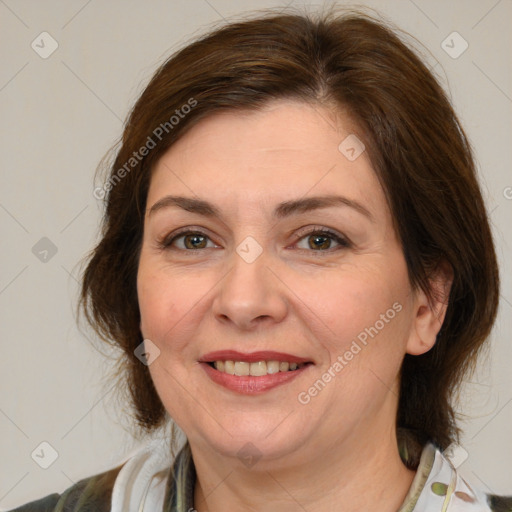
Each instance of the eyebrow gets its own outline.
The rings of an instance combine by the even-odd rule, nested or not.
[[[368,209],[356,201],[339,195],[324,195],[280,202],[275,208],[273,212],[273,218],[282,219],[293,215],[307,212],[323,208],[344,206],[352,208],[373,222],[376,221]],[[148,217],[163,209],[171,207],[177,207],[189,212],[213,218],[222,218],[221,211],[213,204],[205,200],[190,197],[169,195],[162,198],[152,205],[149,210]]]

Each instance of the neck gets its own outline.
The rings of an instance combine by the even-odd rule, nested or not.
[[[213,453],[205,457],[192,451],[197,475],[194,500],[194,505],[196,512],[221,512],[227,509],[235,510],[268,511],[270,501],[273,508],[284,512],[302,510],[329,511],[341,509],[345,512],[354,512],[362,510],[378,510],[382,512],[396,512],[402,504],[414,478],[415,472],[407,469],[399,457],[394,427],[384,435],[381,430],[377,436],[369,437],[354,434],[350,439],[338,440],[331,446],[300,462],[296,459],[286,467],[270,463],[266,465],[259,462],[250,470],[241,470],[231,460],[223,460]]]

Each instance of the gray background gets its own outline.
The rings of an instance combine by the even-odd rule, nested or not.
[[[54,491],[60,492],[79,479],[116,466],[139,446],[122,425],[123,404],[117,403],[104,376],[112,364],[87,341],[92,335],[78,331],[74,317],[80,261],[96,240],[102,204],[93,197],[93,175],[99,161],[120,134],[128,110],[159,63],[169,54],[214,25],[252,10],[286,5],[277,1],[192,0],[158,1],[56,1],[0,0],[0,87],[1,165],[0,220],[3,244],[0,281],[1,347],[0,394],[0,509],[6,509]],[[511,156],[511,0],[433,0],[364,1],[423,43],[423,54],[447,90],[475,149],[496,239],[503,277],[502,302],[487,361],[482,360],[478,374],[465,386],[459,404],[468,416],[459,459],[461,472],[469,480],[489,492],[512,493],[512,378],[510,368],[512,357],[511,229],[512,195]],[[50,39],[39,35],[46,30],[58,43],[58,49],[45,60],[30,46],[34,39],[40,52],[50,49]],[[459,53],[464,43],[460,38],[446,38],[456,30],[470,46],[455,59],[442,46],[450,45],[452,54]],[[51,462],[51,449],[39,443],[47,441],[59,455],[46,470],[39,465]],[[58,251],[53,255],[48,241],[39,241],[46,236]]]

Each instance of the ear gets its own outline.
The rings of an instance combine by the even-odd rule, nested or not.
[[[428,352],[435,344],[437,335],[441,329],[446,313],[448,306],[450,292],[453,280],[453,270],[449,263],[444,261],[438,265],[434,273],[429,280],[431,293],[430,299],[422,289],[415,290],[414,309],[415,314],[411,331],[407,345],[407,353],[413,355],[419,355]]]

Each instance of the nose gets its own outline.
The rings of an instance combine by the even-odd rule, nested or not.
[[[287,316],[288,304],[286,297],[286,287],[280,278],[277,266],[272,264],[272,258],[267,256],[264,251],[255,261],[246,260],[236,252],[233,252],[231,268],[219,284],[218,292],[212,304],[212,308],[215,318],[224,323],[231,323],[241,330],[254,330],[265,324],[279,323]]]

